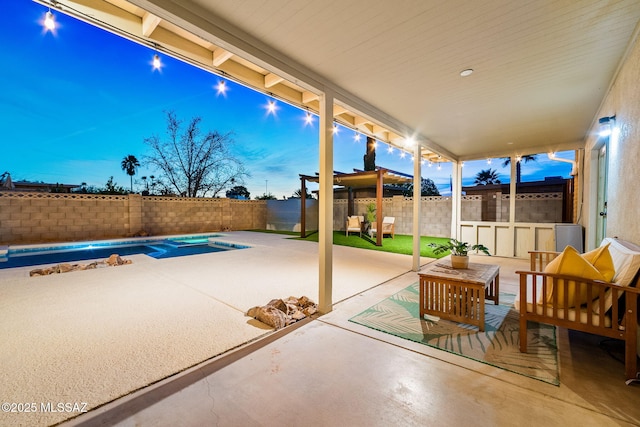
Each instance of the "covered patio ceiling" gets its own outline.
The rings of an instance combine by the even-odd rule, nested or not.
[[[640,4],[637,0],[522,0],[453,1],[409,0],[399,2],[278,0],[36,0],[182,59],[313,112],[319,112],[319,91],[330,85],[337,93],[333,110],[333,120],[405,150],[406,138],[413,137],[426,147],[421,156],[434,161],[438,155],[454,160],[529,154],[581,147],[606,92],[615,80],[617,69],[638,32]],[[470,76],[460,77],[461,70],[474,69]]]

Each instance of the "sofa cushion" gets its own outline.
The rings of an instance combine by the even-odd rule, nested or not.
[[[612,238],[604,238],[601,247],[608,245],[610,254],[615,267],[615,274],[611,281],[621,286],[627,286],[632,285],[633,280],[640,266],[640,247],[629,242],[625,242]],[[604,298],[604,308],[606,313],[612,307],[613,303],[613,299],[611,290],[606,290]],[[600,305],[594,302],[594,312],[599,314],[600,310]]]
[[[603,274],[599,271],[574,248],[568,245],[563,252],[546,266],[544,272],[547,273],[573,276],[590,280],[598,280],[605,281]],[[577,305],[583,304],[587,302],[587,294],[585,286],[578,286],[574,283],[570,283],[567,289],[568,293],[568,308],[575,307],[576,303],[575,295],[576,287],[579,287]],[[553,283],[549,283],[547,287],[547,303],[553,303],[554,299],[554,294],[557,293],[558,301],[558,307],[564,307],[564,287],[558,287]]]
[[[623,242],[613,238],[605,238],[600,246],[609,245],[609,250],[615,269],[615,273],[612,281],[621,286],[630,286],[640,266],[640,246],[627,242]]]
[[[610,242],[607,243],[593,250],[582,255],[582,257],[595,267],[603,276],[605,281],[611,282],[615,274],[615,268],[612,257],[609,250]]]

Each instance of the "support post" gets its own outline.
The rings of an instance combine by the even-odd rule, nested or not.
[[[376,240],[376,246],[382,246],[383,231],[382,228],[383,215],[382,210],[383,202],[383,183],[384,179],[383,177],[384,169],[377,169],[376,200],[376,223],[377,227]]]
[[[413,239],[413,254],[412,271],[418,271],[420,267],[420,254],[421,250],[420,245],[421,241],[420,222],[421,190],[421,147],[419,143],[416,143],[414,155],[413,188],[413,227],[412,231]]]
[[[319,312],[323,314],[332,311],[332,270],[333,204],[333,104],[334,96],[331,91],[325,91],[320,97],[320,115],[319,156],[320,160],[319,175],[319,278]]]
[[[461,239],[460,220],[461,222],[461,204],[462,190],[461,186],[462,178],[461,179],[462,171],[461,162],[457,161],[452,162],[453,175],[451,179],[452,201],[451,233],[452,238]]]

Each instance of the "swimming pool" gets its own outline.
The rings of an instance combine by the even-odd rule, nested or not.
[[[112,254],[116,253],[121,256],[143,254],[158,259],[168,258],[248,248],[248,246],[213,240],[220,235],[202,235],[194,236],[188,235],[162,238],[90,242],[85,242],[66,245],[59,245],[9,248],[7,252],[0,255],[0,269],[48,264],[67,263],[89,260],[107,258]]]

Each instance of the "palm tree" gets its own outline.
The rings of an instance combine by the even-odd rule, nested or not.
[[[476,174],[475,180],[474,184],[480,185],[501,184],[496,170],[488,169],[486,170],[482,170]]]
[[[134,155],[128,155],[122,160],[121,165],[122,170],[126,172],[126,174],[130,176],[130,180],[131,192],[133,192],[133,177],[136,173],[136,169],[141,166],[138,160]]]
[[[523,155],[516,163],[516,182],[517,184],[521,182],[521,164],[523,160],[526,163],[530,161],[536,161],[537,159],[537,155]],[[503,160],[502,166],[505,167],[509,165],[511,161],[511,157],[508,157]]]

